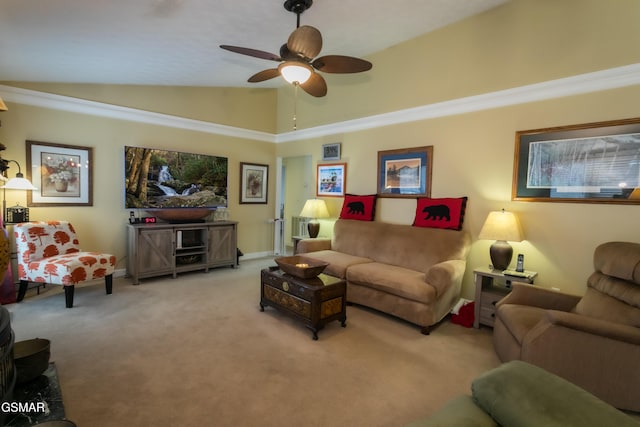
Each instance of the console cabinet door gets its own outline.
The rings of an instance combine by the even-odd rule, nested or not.
[[[227,225],[222,225],[209,227],[209,247],[208,262],[210,266],[223,265],[236,265],[237,243],[236,228],[234,224],[229,224]]]
[[[174,231],[171,229],[141,229],[139,233],[137,257],[138,272],[138,276],[142,277],[149,273],[154,273],[151,275],[159,275],[167,273],[172,273],[174,268]]]

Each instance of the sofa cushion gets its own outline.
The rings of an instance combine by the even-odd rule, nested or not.
[[[522,344],[524,336],[546,315],[546,310],[542,308],[512,304],[504,304],[499,307],[497,315],[512,335],[518,342],[520,344]]]
[[[543,369],[521,361],[511,361],[476,378],[472,384],[472,395],[477,404],[502,426],[538,427],[542,426],[550,427],[627,426],[639,426],[633,419],[579,387]]]
[[[417,228],[409,225],[385,223],[374,221],[369,222],[338,219],[335,223],[331,249],[340,252],[356,256],[370,258],[378,262],[402,267],[426,273],[432,265],[452,259],[465,260],[470,246],[470,237],[467,232],[429,228]]]
[[[607,242],[598,246],[594,252],[594,264],[595,270],[601,272],[606,275],[616,277],[640,285],[640,245],[633,242]]]
[[[350,266],[347,272],[347,281],[361,284],[365,284],[370,287],[387,293],[423,303],[433,303],[437,298],[436,290],[424,281],[425,274],[418,271],[412,270],[401,267],[373,262],[363,264],[359,264]]]
[[[348,219],[364,221],[373,221],[375,215],[376,201],[377,195],[358,195],[346,194],[340,214],[340,219]]]
[[[323,272],[326,274],[343,279],[346,279],[346,272],[349,267],[357,264],[368,263],[372,262],[372,260],[368,258],[355,256],[338,252],[331,250],[323,250],[302,254],[298,254],[310,258],[319,260],[330,263]]]
[[[458,198],[419,198],[417,202],[415,215],[413,225],[419,227],[426,227],[461,230],[466,209],[467,197],[462,197]]]
[[[640,304],[640,290],[637,285],[632,285],[625,281],[604,275],[596,271],[589,277],[587,290],[573,311],[578,314],[584,315],[636,327],[640,327],[640,309],[637,304]]]

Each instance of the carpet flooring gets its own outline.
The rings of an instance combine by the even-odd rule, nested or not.
[[[103,282],[76,288],[74,309],[65,309],[61,287],[49,287],[17,304],[7,305],[17,340],[42,337],[51,340],[51,360],[56,364],[67,418],[81,427],[123,426],[351,426],[376,427],[401,426],[430,414],[459,394],[468,393],[473,377],[500,364],[491,345],[491,328],[470,329],[444,321],[428,336],[420,334],[419,327],[360,306],[347,306],[347,328],[334,321],[319,332],[319,341],[312,341],[309,329],[270,307],[259,312],[260,270],[275,263],[270,259],[242,261],[238,269],[227,268],[145,280],[135,287],[127,278],[115,279],[113,295],[105,295]]]

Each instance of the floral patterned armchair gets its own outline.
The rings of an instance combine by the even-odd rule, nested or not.
[[[20,285],[17,299],[18,303],[24,298],[29,282],[56,284],[64,286],[67,309],[73,307],[75,284],[105,277],[105,286],[107,295],[112,293],[112,276],[115,269],[116,259],[114,255],[103,253],[81,251],[75,231],[72,225],[66,221],[43,221],[17,224],[14,227]]]

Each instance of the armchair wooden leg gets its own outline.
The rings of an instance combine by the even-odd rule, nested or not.
[[[24,298],[28,287],[28,281],[24,280],[20,280],[19,289],[17,297],[17,302],[21,302]]]
[[[112,274],[110,275],[105,276],[105,284],[106,294],[112,294],[112,278],[113,280]]]
[[[68,286],[64,286],[65,293],[66,307],[67,308],[71,308],[73,307],[74,297],[74,291],[75,287],[72,285]]]

